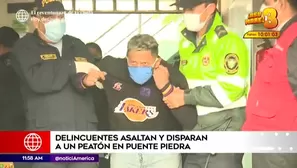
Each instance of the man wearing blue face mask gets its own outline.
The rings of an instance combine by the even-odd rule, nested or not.
[[[35,27],[34,33],[28,33],[16,43],[13,49],[12,65],[15,70],[21,79],[21,89],[25,101],[27,125],[28,130],[77,131],[97,131],[97,118],[95,112],[93,101],[89,88],[95,85],[100,78],[104,79],[104,75],[96,66],[92,64],[94,58],[90,54],[88,49],[82,41],[74,37],[65,34],[64,7],[60,1],[52,0],[42,0],[39,4],[36,13],[32,20]],[[98,167],[98,163],[38,163],[34,163],[32,168],[94,168]]]
[[[168,87],[167,81],[160,79],[157,83],[154,78],[160,78],[157,76],[167,68],[172,77],[170,81],[178,86],[182,88],[188,88],[186,80],[180,72],[169,65],[158,56],[158,44],[152,36],[148,35],[135,35],[128,43],[128,47],[127,57],[123,59],[107,56],[100,61],[99,68],[107,73],[103,84],[108,99],[109,109],[110,129],[117,131],[167,131],[190,130],[196,125],[197,119],[197,113],[195,107],[191,106],[184,106],[178,109],[170,110],[162,99],[171,93],[174,89]],[[181,158],[180,154],[111,154],[111,168],[137,168],[141,167],[152,168],[181,168]]]

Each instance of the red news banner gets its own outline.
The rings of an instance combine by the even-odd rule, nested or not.
[[[0,153],[7,154],[26,153],[30,153],[41,154],[50,153],[50,131],[35,132],[41,137],[42,141],[40,141],[34,137],[28,138],[28,135],[32,133],[32,132],[27,131],[19,132],[15,132],[3,131],[1,132],[0,133],[0,137],[2,137],[0,140]],[[28,146],[40,146],[40,148],[34,151],[35,150],[30,151],[25,147]],[[41,144],[37,143],[42,143],[42,146]]]
[[[3,137],[0,141],[0,168],[14,168],[13,162],[94,162],[99,163],[99,154],[50,154],[50,131],[34,132],[13,132],[3,131],[5,132],[0,132],[0,136]]]

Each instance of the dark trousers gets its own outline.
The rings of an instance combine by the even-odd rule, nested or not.
[[[40,128],[39,126],[37,129],[36,124],[36,120],[31,120],[33,121],[27,122],[27,129],[30,130],[34,130],[41,131],[45,130],[60,131],[84,131],[97,131],[97,123],[88,123],[88,121],[82,121],[76,125],[76,128],[72,128],[67,125],[68,124],[62,125],[57,125],[49,124],[49,126]],[[100,164],[96,163],[37,163],[33,162],[35,163],[27,163],[33,166],[30,167],[32,168],[98,168]]]
[[[98,125],[98,130],[102,131],[106,131],[109,130],[109,124],[108,107],[108,103],[106,95],[104,90],[99,90],[99,89],[95,87],[90,89],[92,89],[93,98],[96,112],[96,114],[99,122]]]
[[[297,154],[283,154],[275,153],[271,153],[269,154],[252,154],[252,168],[297,168]]]
[[[14,168],[32,168],[32,164],[30,163],[14,163]]]
[[[209,154],[189,154],[186,159],[186,163],[183,168],[242,168],[242,162],[243,154],[238,154],[230,153],[232,154],[227,153],[229,154],[217,154],[213,155]]]
[[[109,159],[101,158],[100,157],[99,168],[110,168],[110,160]]]
[[[241,107],[243,108],[239,108],[227,110],[221,112],[211,113],[207,115],[201,116],[198,117],[198,122],[194,130],[203,131],[239,131],[244,123],[245,117],[245,108]],[[243,154],[230,153],[222,154],[203,154],[197,153],[199,154],[188,154],[185,161],[183,168],[242,168],[242,162]]]

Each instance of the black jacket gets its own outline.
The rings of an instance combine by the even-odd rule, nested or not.
[[[36,31],[33,34],[29,33],[17,42],[13,50],[12,64],[22,81],[22,91],[25,102],[25,106],[28,112],[26,116],[30,124],[29,129],[48,130],[66,130],[70,131],[75,130],[93,130],[97,123],[97,119],[95,114],[92,96],[88,89],[83,89],[80,84],[81,74],[76,74],[76,70],[74,60],[93,62],[93,58],[89,53],[84,43],[80,40],[71,36],[65,35],[62,40],[62,58],[58,50],[58,49],[43,42],[39,37]]]
[[[97,87],[93,87],[91,88],[94,101],[95,109],[98,120],[99,121],[98,126],[98,130],[100,130],[104,131],[109,130],[109,125],[108,108],[108,103],[106,95],[105,90],[98,89]]]
[[[195,106],[185,106],[171,111],[164,102],[162,94],[155,85],[154,79],[152,78],[143,85],[136,84],[129,76],[127,61],[126,59],[117,59],[107,55],[100,63],[100,70],[107,72],[106,79],[103,83],[107,95],[109,106],[109,114],[111,130],[126,131],[161,131],[190,130],[197,124],[197,114]],[[174,85],[183,89],[187,89],[188,87],[186,80],[182,74],[164,61],[160,63],[168,68],[171,78],[171,83]]]
[[[13,69],[11,65],[11,53],[7,53],[5,54],[0,56],[0,130],[24,130],[25,128],[25,114],[22,96],[20,90],[20,83],[19,78]]]

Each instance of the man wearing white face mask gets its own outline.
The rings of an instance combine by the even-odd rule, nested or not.
[[[197,125],[193,130],[204,131],[236,131],[240,130],[245,118],[246,95],[248,88],[249,64],[249,56],[247,48],[241,37],[234,33],[227,30],[216,7],[217,0],[181,0],[174,5],[184,9],[184,20],[185,28],[181,33],[181,38],[179,48],[180,64],[179,69],[186,78],[190,89],[186,90],[175,88],[171,94],[164,98],[166,104],[173,109],[187,105],[195,105],[199,116]],[[184,168],[242,168],[242,154],[189,154],[185,162]],[[169,78],[164,74],[162,78]]]
[[[32,19],[33,23],[36,29],[33,33],[28,33],[16,43],[12,51],[13,55],[11,59],[13,67],[21,79],[21,89],[25,101],[27,125],[28,130],[77,131],[97,131],[97,118],[95,112],[93,101],[89,88],[95,85],[99,79],[104,79],[104,73],[99,71],[97,67],[92,64],[94,58],[90,54],[85,44],[80,40],[74,37],[65,34],[64,8],[62,2],[55,0],[43,0],[38,3],[36,14]],[[98,163],[34,163],[32,168],[94,168],[98,167]]]
[[[265,0],[261,8],[262,11],[270,7],[275,9],[278,13],[277,17],[278,25],[275,30],[280,31],[280,37],[273,42],[271,47],[265,48],[261,55],[263,58],[259,63],[255,77],[249,93],[246,111],[246,120],[242,129],[244,131],[280,131],[293,132],[297,131],[296,108],[297,110],[297,27],[297,0]],[[273,153],[259,154],[252,154],[252,168],[297,168],[297,154],[291,153]],[[271,8],[269,12],[274,12]]]

